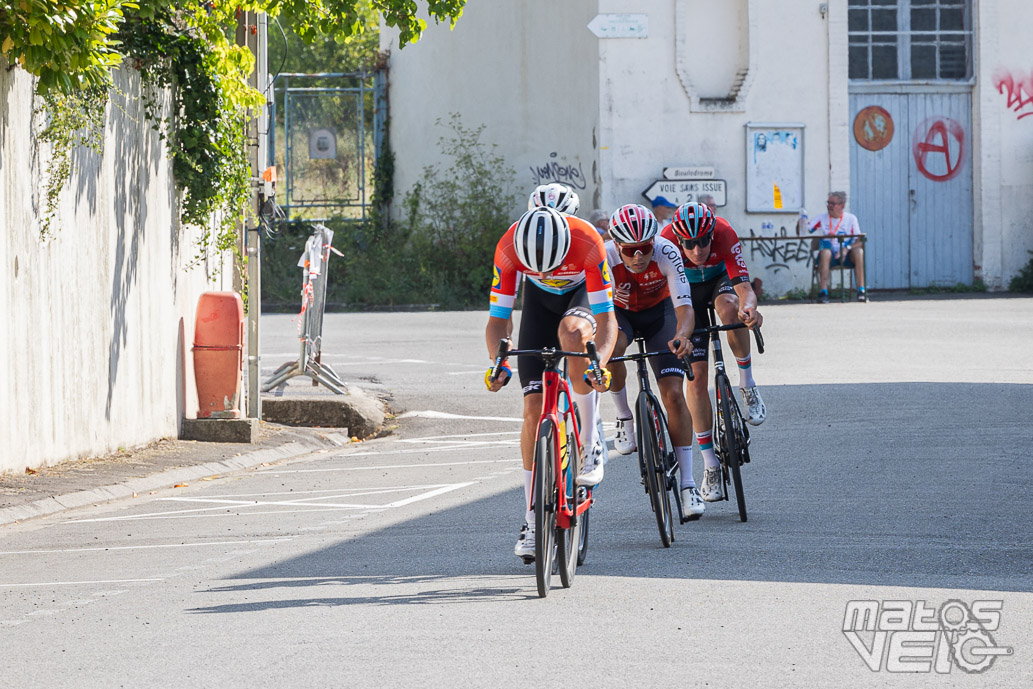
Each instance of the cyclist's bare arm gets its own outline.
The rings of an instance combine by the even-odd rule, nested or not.
[[[501,318],[489,316],[485,334],[489,358],[494,364],[494,359],[497,353],[500,340],[511,336],[513,327],[511,318]],[[490,383],[486,379],[486,384],[489,385],[488,389],[493,392],[500,390],[506,382],[505,374],[498,377],[495,381]]]
[[[674,338],[668,343],[671,350],[679,358],[690,354],[692,349],[691,337],[695,321],[694,310],[691,304],[687,304],[679,306],[675,306],[676,324],[676,329]],[[679,341],[679,345],[677,348],[673,346],[673,341]]]
[[[757,309],[757,299],[751,285],[747,280],[734,285],[734,289],[739,299],[739,318],[750,329],[761,326],[763,321],[763,317]]]

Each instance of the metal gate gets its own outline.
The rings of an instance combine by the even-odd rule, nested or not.
[[[363,219],[367,217],[372,194],[372,182],[377,153],[380,149],[386,120],[386,79],[382,70],[371,73],[280,73],[274,81],[270,106],[270,163],[283,169],[281,206],[288,220],[324,220],[333,217]]]
[[[859,218],[862,229],[870,235],[867,250],[868,283],[872,288],[893,289],[950,285],[973,282],[973,207],[971,153],[971,95],[966,91],[951,93],[853,93],[849,101],[854,130],[851,146],[851,209]]]

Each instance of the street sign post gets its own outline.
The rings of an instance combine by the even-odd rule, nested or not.
[[[668,201],[676,205],[697,201],[700,196],[709,195],[713,197],[715,205],[721,207],[727,204],[726,184],[725,180],[708,179],[702,180],[676,180],[663,179],[655,180],[651,186],[641,193],[653,204],[658,197],[663,197]]]

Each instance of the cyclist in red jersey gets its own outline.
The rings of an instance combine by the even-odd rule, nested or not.
[[[617,334],[609,272],[603,243],[595,228],[577,217],[567,216],[546,205],[526,212],[498,241],[494,259],[494,277],[491,289],[489,317],[485,334],[489,357],[495,356],[499,340],[512,333],[512,314],[520,274],[526,276],[518,348],[558,347],[568,351],[584,351],[585,343],[594,338],[602,367],[609,360]],[[533,512],[530,508],[535,435],[543,406],[542,379],[544,364],[540,359],[521,357],[516,362],[524,396],[521,447],[524,471],[525,519],[514,552],[525,561],[533,561],[535,541]],[[598,393],[608,390],[610,373],[604,369],[605,384],[584,382],[588,363],[583,357],[567,359],[573,397],[582,413],[584,441],[588,454],[578,485],[596,485],[602,478],[605,459],[605,439],[598,434]],[[498,380],[491,382],[486,373],[485,383],[494,393],[509,381],[511,374],[507,366]]]
[[[694,316],[690,287],[685,275],[679,250],[674,244],[658,235],[659,225],[653,213],[640,204],[629,204],[618,209],[611,215],[609,230],[612,240],[606,243],[607,259],[613,267],[616,315],[619,330],[613,356],[621,356],[635,337],[644,337],[648,351],[671,350],[671,355],[650,358],[650,362],[669,421],[668,426],[680,468],[683,517],[693,520],[702,516],[705,506],[694,480],[692,469],[692,422],[683,392],[684,370],[679,357],[690,354]],[[617,410],[617,432],[613,446],[619,453],[627,455],[636,450],[634,418],[627,399],[625,363],[612,363],[613,380],[610,388]]]
[[[728,222],[722,218],[716,218],[705,205],[689,202],[678,208],[671,224],[664,229],[662,236],[678,243],[685,265],[685,274],[692,286],[693,301],[696,306],[696,328],[710,326],[706,305],[712,301],[722,324],[745,323],[749,328],[760,327],[763,319],[757,308],[757,302],[737,235]],[[707,359],[709,340],[703,336],[694,336],[692,357],[695,380],[688,385],[687,402],[705,465],[701,491],[704,500],[711,502],[722,498],[719,464],[712,443],[713,411],[707,387]],[[749,334],[741,329],[726,332],[729,346],[735,357],[740,373],[739,385],[747,408],[747,421],[752,425],[760,425],[766,419],[766,409],[753,377]]]

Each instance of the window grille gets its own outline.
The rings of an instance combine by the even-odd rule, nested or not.
[[[971,58],[972,48],[971,0],[848,0],[849,79],[866,81],[966,81],[972,74]]]

